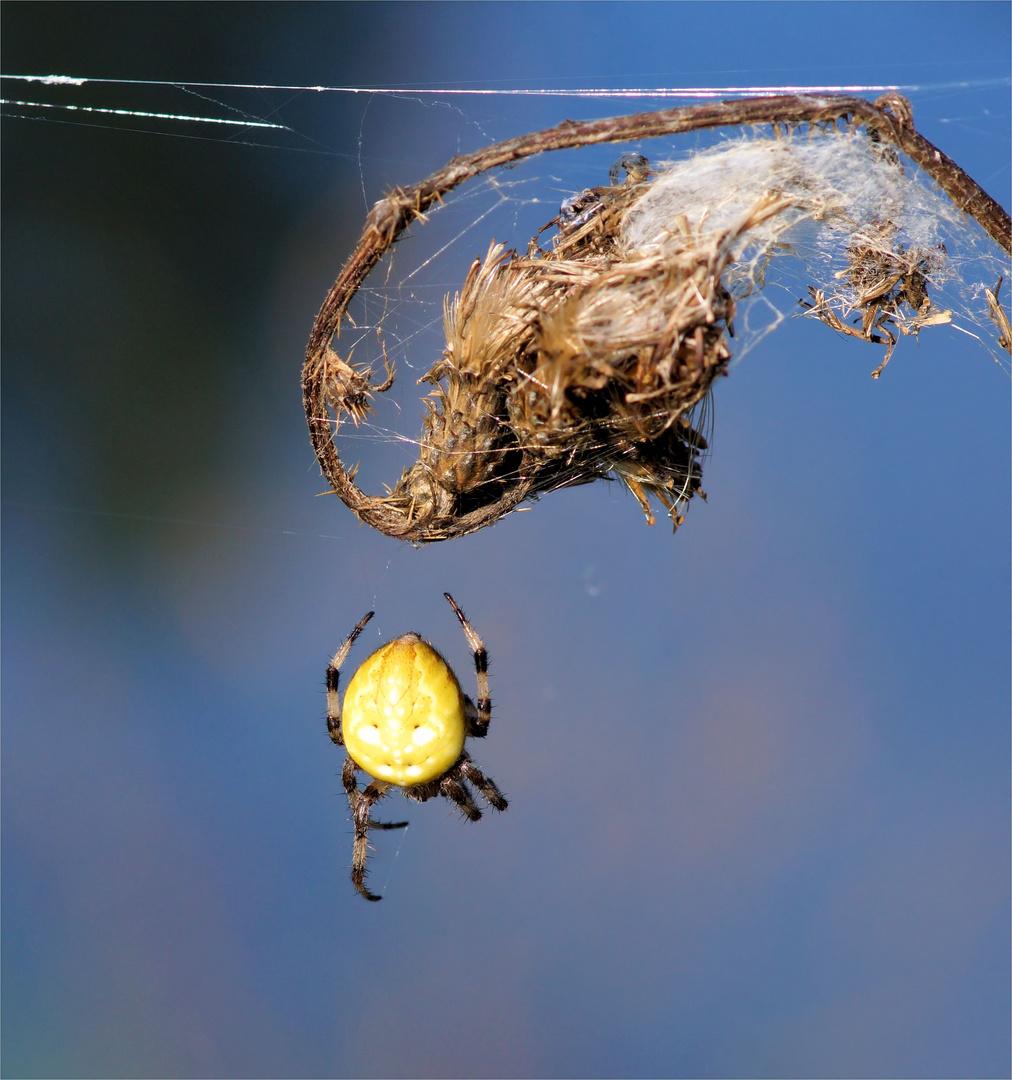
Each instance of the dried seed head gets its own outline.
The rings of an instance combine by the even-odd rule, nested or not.
[[[706,445],[692,419],[729,363],[737,301],[763,290],[772,260],[795,250],[798,235],[808,245],[809,313],[840,332],[886,346],[886,361],[899,337],[948,320],[951,313],[934,307],[928,291],[950,270],[937,230],[969,212],[1006,251],[1011,244],[1009,216],[957,167],[913,130],[907,104],[893,95],[872,105],[859,99],[828,96],[725,103],[585,124],[570,124],[459,159],[411,190],[394,192],[374,208],[363,239],[316,320],[304,374],[306,408],[317,457],[337,493],[363,518],[390,535],[425,542],[464,534],[493,522],[525,500],[566,485],[612,475],[628,486],[652,522],[648,499],[657,498],[677,525],[690,498],[700,493],[700,459]],[[406,224],[468,176],[542,150],[731,124],[780,124],[772,139],[740,140],[653,172],[643,156],[627,153],[611,168],[610,185],[583,190],[563,203],[557,218],[537,234],[523,256],[494,243],[470,268],[462,288],[445,306],[446,348],[423,379],[431,383],[418,458],[386,499],[361,493],[338,457],[326,407],[360,422],[379,387],[330,346],[351,296]],[[905,174],[893,146],[900,148],[945,190],[951,205]],[[1002,347],[1009,347],[1008,323],[995,290],[983,290]],[[546,251],[537,239],[554,223],[558,233]]]

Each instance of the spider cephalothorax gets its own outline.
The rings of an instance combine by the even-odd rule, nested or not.
[[[502,812],[508,804],[494,783],[481,772],[463,748],[466,737],[484,738],[492,715],[487,676],[487,655],[483,643],[451,596],[445,593],[463,628],[474,657],[478,690],[477,705],[464,693],[450,666],[430,644],[411,632],[378,648],[357,670],[346,691],[342,711],[339,695],[339,673],[352,645],[374,613],[368,612],[336,653],[327,669],[328,729],[332,741],[348,751],[341,777],[350,802],[355,831],[351,880],[362,895],[373,902],[382,898],[365,887],[368,830],[405,828],[407,822],[385,823],[370,819],[371,807],[396,787],[407,797],[422,802],[439,795],[452,800],[472,822],[482,817],[467,784],[473,784],[491,807]],[[356,775],[359,768],[373,779],[360,791]]]

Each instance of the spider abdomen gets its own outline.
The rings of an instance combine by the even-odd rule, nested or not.
[[[440,654],[416,634],[407,634],[381,647],[362,664],[353,677],[343,700],[342,731],[346,750],[358,766],[373,777],[404,788],[425,783],[443,775],[460,757],[466,732],[465,697],[454,674]]]

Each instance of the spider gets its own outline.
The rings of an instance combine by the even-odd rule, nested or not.
[[[509,804],[492,780],[483,774],[463,748],[466,737],[485,738],[492,717],[487,675],[488,658],[483,643],[449,593],[443,593],[462,625],[474,658],[477,681],[477,705],[465,694],[447,661],[415,632],[406,634],[378,648],[357,670],[345,692],[343,717],[339,697],[339,672],[352,646],[375,612],[366,613],[334,656],[326,672],[328,733],[333,742],[348,751],[341,778],[349,800],[355,828],[351,877],[357,891],[371,902],[382,898],[365,888],[368,830],[405,828],[409,822],[379,822],[370,817],[372,806],[396,787],[408,798],[422,802],[439,795],[451,799],[471,822],[482,817],[467,783],[473,784],[492,808],[503,812]],[[360,791],[357,778],[359,768],[373,779]]]

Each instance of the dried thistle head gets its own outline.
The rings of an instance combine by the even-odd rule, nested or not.
[[[817,222],[846,253],[842,272],[815,275],[808,312],[840,332],[885,345],[887,361],[900,334],[948,320],[949,312],[935,309],[927,293],[944,253],[929,241],[908,241],[895,230],[894,210],[908,191],[894,146],[902,150],[944,190],[957,210],[973,216],[1007,252],[1012,245],[1008,214],[951,161],[913,130],[908,104],[893,94],[874,104],[846,97],[785,97],[697,106],[605,121],[567,124],[456,159],[414,188],[394,191],[372,209],[362,241],[335,284],[313,328],[303,380],[307,417],[319,462],[335,491],[362,518],[389,535],[422,542],[460,536],[494,522],[524,501],[563,486],[611,475],[629,487],[652,522],[649,498],[659,499],[677,526],[686,502],[699,491],[704,438],[694,427],[694,410],[704,408],[715,379],[727,371],[736,299],[764,288],[766,267],[775,256],[792,252],[791,231],[798,222]],[[613,167],[609,184],[574,194],[521,255],[493,242],[445,309],[446,348],[422,380],[430,383],[419,456],[386,498],[364,495],[338,457],[334,436],[344,414],[357,423],[370,409],[370,396],[391,384],[373,385],[369,372],[340,357],[331,345],[352,296],[407,224],[467,177],[545,150],[733,124],[774,123],[776,137],[744,144],[730,184],[725,183],[730,157],[711,150],[655,174],[641,155],[626,155]],[[1009,348],[1008,322],[995,290],[986,290],[990,314]],[[558,233],[546,250],[538,238],[553,225]],[[806,123],[809,139],[796,137]]]
[[[678,507],[698,491],[703,438],[678,419],[702,400],[731,355],[723,341],[734,302],[718,282],[727,252],[719,245],[640,257],[623,249],[621,234],[624,214],[640,194],[647,171],[645,158],[635,155],[625,184],[589,190],[565,205],[556,242],[547,252],[535,247],[522,257],[493,243],[483,260],[474,261],[463,288],[445,308],[447,348],[423,379],[435,385],[427,400],[419,463],[406,471],[392,497],[409,501],[415,513],[451,496],[461,507],[501,489],[520,473],[529,478],[531,495],[613,474],[631,489],[653,522],[645,492],[658,496],[675,522]]]

